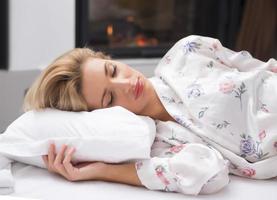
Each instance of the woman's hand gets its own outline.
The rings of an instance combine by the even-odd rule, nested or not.
[[[71,162],[73,153],[75,152],[75,148],[71,147],[67,153],[68,154],[64,155],[67,148],[67,145],[63,145],[60,152],[57,155],[55,152],[55,144],[51,144],[48,150],[48,155],[46,155],[42,156],[43,159],[48,171],[59,174],[66,178],[66,179],[70,181],[91,180],[98,180],[105,171],[104,169],[106,164],[102,162],[85,162],[74,165]]]

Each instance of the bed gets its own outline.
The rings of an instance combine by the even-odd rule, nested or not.
[[[277,179],[265,180],[255,180],[247,179],[235,176],[231,176],[231,181],[229,185],[218,193],[212,195],[188,196],[176,193],[168,193],[160,191],[151,191],[142,187],[138,187],[121,184],[97,181],[70,182],[58,175],[50,173],[47,170],[17,162],[12,164],[12,172],[15,178],[16,183],[15,186],[15,192],[8,197],[21,197],[33,199],[49,200],[62,199],[72,200],[79,199],[95,199],[99,200],[110,199],[137,199],[142,200],[165,199],[169,200],[186,199],[203,199],[222,200],[233,199],[231,200],[240,199],[245,199],[258,200],[263,199],[272,200],[277,198]],[[9,196],[0,196],[0,199],[4,199]]]
[[[43,200],[49,200],[64,199],[68,200],[83,199],[81,200],[92,199],[100,200],[109,199],[115,199],[150,200],[157,199],[161,200],[165,199],[169,200],[188,199],[234,200],[239,199],[244,199],[259,200],[263,199],[270,200],[277,199],[277,179],[267,180],[255,180],[247,179],[235,176],[231,176],[231,181],[229,185],[218,193],[210,195],[201,195],[196,197],[192,196],[187,196],[176,193],[168,193],[160,191],[151,191],[144,188],[120,184],[97,181],[69,182],[59,175],[49,173],[47,170],[32,166],[17,162],[12,164],[12,170],[15,180],[15,192],[7,196],[0,196],[0,200],[8,200],[8,197],[18,197]],[[1,96],[4,100],[0,106],[3,112],[0,112],[0,132],[19,115],[19,110],[24,92],[27,86],[38,72],[22,74],[24,72],[10,72],[0,77],[0,83],[6,83],[1,85],[3,86]],[[12,85],[8,83],[17,83],[18,88],[12,88],[13,93],[20,96],[11,96],[5,86],[6,85]],[[19,101],[17,102],[11,102],[11,98]],[[149,65],[146,69],[152,71]],[[137,63],[128,63],[132,65]],[[156,64],[151,64],[152,66],[156,66]],[[12,116],[6,115],[12,113]]]

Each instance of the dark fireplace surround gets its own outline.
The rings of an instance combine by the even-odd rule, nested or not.
[[[0,70],[3,69],[7,69],[8,67],[8,0],[1,0],[0,3],[0,24],[1,28],[0,35]]]

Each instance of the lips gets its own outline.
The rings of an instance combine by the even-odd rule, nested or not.
[[[135,99],[138,99],[141,95],[143,90],[143,86],[144,87],[142,82],[139,77],[138,77],[135,87],[134,93]]]

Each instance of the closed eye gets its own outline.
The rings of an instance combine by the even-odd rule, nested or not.
[[[108,106],[112,106],[113,102],[113,98],[114,98],[112,93],[110,93],[110,101],[108,105]]]
[[[117,65],[113,64],[112,63],[113,68],[112,77],[116,77],[115,76],[117,73]]]

